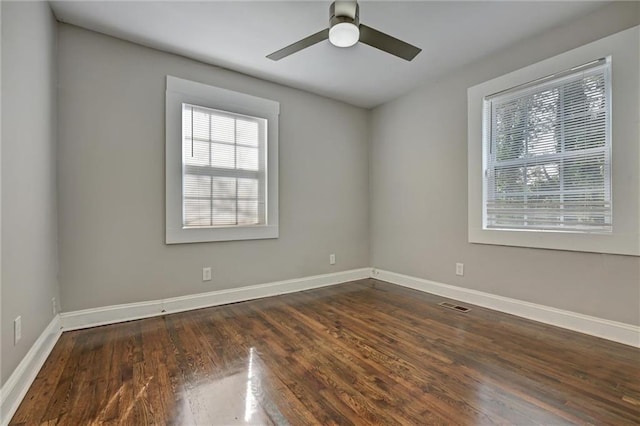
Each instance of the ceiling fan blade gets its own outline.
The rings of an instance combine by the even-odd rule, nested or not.
[[[368,45],[386,52],[406,60],[411,61],[415,56],[421,52],[421,49],[405,42],[362,24],[359,25],[360,35],[359,41]]]
[[[327,28],[294,43],[267,56],[267,58],[276,61],[288,56],[301,50],[311,46],[321,41],[328,39],[329,33],[329,29]]]

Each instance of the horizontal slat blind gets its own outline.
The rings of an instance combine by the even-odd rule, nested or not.
[[[610,140],[610,62],[602,60],[574,72],[566,72],[556,78],[548,78],[539,84],[529,84],[485,99],[485,128],[484,228],[610,232],[612,227]]]
[[[215,227],[257,225],[265,223],[265,190],[266,162],[264,157],[266,138],[266,120],[258,118],[235,114],[183,103],[182,113],[183,123],[183,183],[182,187],[183,199],[183,224],[184,228],[197,227]]]

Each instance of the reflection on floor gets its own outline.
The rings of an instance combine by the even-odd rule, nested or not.
[[[275,406],[267,399],[263,398],[263,384],[260,375],[260,368],[253,367],[261,364],[255,348],[251,347],[249,351],[249,356],[245,365],[239,365],[236,373],[228,371],[226,376],[212,381],[205,381],[191,390],[189,399],[184,401],[183,412],[192,412],[193,416],[189,423],[205,425],[216,424],[230,425],[239,424],[263,424],[265,419],[269,419],[277,424],[286,424],[286,420]],[[215,413],[215,417],[211,417],[211,413]]]

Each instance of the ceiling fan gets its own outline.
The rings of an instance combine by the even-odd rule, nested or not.
[[[360,23],[359,18],[359,6],[356,1],[334,1],[330,6],[330,14],[329,27],[268,55],[267,58],[276,61],[327,39],[336,47],[349,47],[355,45],[358,41],[411,62],[421,49]]]

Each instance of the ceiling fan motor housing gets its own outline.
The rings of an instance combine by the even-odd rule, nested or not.
[[[330,6],[330,27],[340,23],[350,23],[356,26],[359,26],[359,5],[355,2],[341,1],[335,1]],[[336,3],[338,4],[336,8]]]

